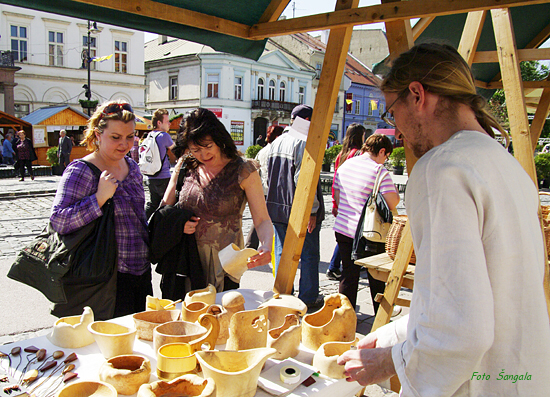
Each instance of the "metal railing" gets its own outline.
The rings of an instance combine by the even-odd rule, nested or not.
[[[5,67],[14,67],[14,53],[11,51],[0,51],[0,66]]]
[[[252,109],[276,110],[291,112],[294,107],[298,105],[297,103],[294,103],[279,101],[264,99],[260,100],[252,100]]]

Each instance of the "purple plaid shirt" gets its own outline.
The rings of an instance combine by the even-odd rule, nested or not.
[[[141,275],[151,267],[148,258],[148,238],[146,218],[144,207],[145,197],[143,186],[143,178],[137,164],[130,159],[126,159],[130,171],[124,181],[120,182],[113,197],[115,213],[115,231],[117,243],[118,259],[118,272]],[[98,187],[98,181],[93,172],[83,161],[73,161],[65,170],[62,177],[54,200],[50,220],[54,229],[61,234],[67,234],[77,230],[102,215],[102,211],[98,204],[95,193]]]

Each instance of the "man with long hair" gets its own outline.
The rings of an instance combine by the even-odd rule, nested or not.
[[[494,117],[487,111],[486,101],[476,93],[474,78],[467,64],[453,47],[437,44],[421,44],[398,56],[381,85],[388,106],[383,118],[396,129],[397,134],[419,159],[409,177],[405,200],[416,254],[415,283],[409,316],[380,328],[360,341],[357,350],[344,353],[338,361],[345,366],[348,377],[364,385],[383,381],[396,373],[402,386],[401,396],[538,396],[547,394],[550,371],[550,329],[543,284],[545,262],[543,241],[538,215],[539,201],[536,187],[522,167],[493,137],[493,127],[501,129]]]

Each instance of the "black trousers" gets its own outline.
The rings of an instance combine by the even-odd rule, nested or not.
[[[35,175],[33,174],[32,161],[30,160],[18,160],[18,164],[20,173],[21,180],[25,178],[25,167],[26,167],[28,171],[30,176],[32,177]]]
[[[164,179],[154,179],[148,178],[148,185],[150,193],[150,201],[146,205],[146,216],[148,220],[154,212],[159,206],[169,183],[170,178]]]
[[[118,317],[138,312],[145,311],[146,307],[146,299],[147,295],[153,295],[151,276],[151,270],[149,269],[144,274],[139,276],[118,272],[117,277],[117,291],[114,317]]]
[[[339,247],[342,263],[342,272],[339,287],[339,292],[345,295],[350,301],[354,308],[356,304],[361,267],[355,264],[351,257],[353,245],[353,239],[337,232],[335,232],[336,239]],[[383,293],[385,288],[385,282],[374,279],[367,271],[370,291],[373,302],[375,316],[379,306],[374,300],[378,293]],[[372,256],[384,252],[385,248],[383,243],[369,243],[370,250],[363,257]]]

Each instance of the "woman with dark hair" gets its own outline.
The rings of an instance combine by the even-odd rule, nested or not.
[[[242,216],[247,200],[260,241],[259,254],[249,258],[248,268],[264,265],[270,262],[273,236],[273,227],[267,211],[257,164],[254,160],[242,159],[228,131],[215,115],[207,109],[199,108],[190,113],[183,119],[179,130],[174,153],[179,159],[163,200],[163,204],[176,205],[181,208],[193,211],[196,216],[186,223],[185,232],[189,234],[195,233],[199,254],[207,282],[213,284],[217,291],[239,288],[239,281],[231,277],[223,271],[218,255],[219,251],[231,244],[236,244],[239,248],[243,248],[244,242],[242,231]],[[179,195],[179,200],[176,204],[175,188],[184,158],[187,164],[183,186]]]
[[[37,160],[37,156],[33,146],[32,142],[26,135],[25,131],[21,130],[17,132],[17,136],[12,144],[16,159],[16,167],[14,168],[19,168],[20,172],[20,177],[19,181],[24,181],[25,177],[25,169],[26,167],[32,180],[34,180],[34,175],[32,165],[33,161]]]
[[[361,125],[353,122],[347,129],[342,148],[335,161],[334,170],[335,168],[335,175],[338,168],[341,165],[348,159],[358,155],[363,144],[364,136],[367,130]],[[333,255],[326,273],[327,278],[333,280],[339,280],[341,273],[340,269],[341,263],[341,257],[338,244],[335,247]],[[334,198],[334,187],[332,187],[332,199],[333,205],[332,210],[332,214],[336,217],[338,213],[338,208]]]
[[[383,165],[393,149],[393,145],[387,135],[375,134],[366,139],[361,151],[361,155],[348,160],[338,168],[334,178],[334,198],[339,209],[334,226],[335,235],[340,250],[343,268],[339,288],[339,292],[347,296],[353,307],[355,307],[360,273],[360,266],[355,265],[351,257],[353,242],[363,208],[374,187],[377,174],[380,173],[380,185],[379,190],[391,210],[395,209],[400,199],[389,173]],[[376,314],[379,304],[373,300],[377,293],[384,293],[385,283],[374,279],[368,272],[369,285]],[[368,252],[361,257],[369,256],[384,252],[384,243],[369,242],[365,250]]]

